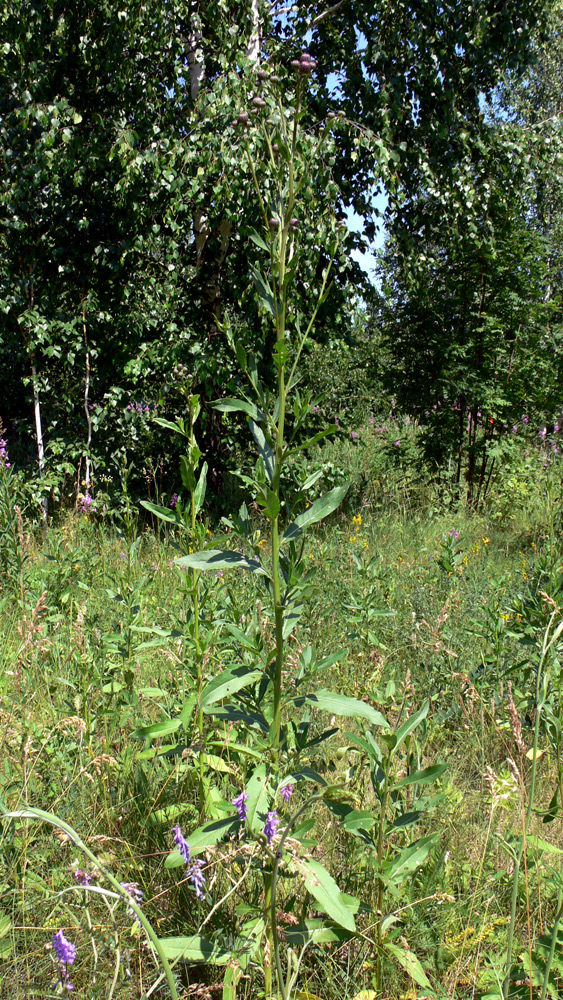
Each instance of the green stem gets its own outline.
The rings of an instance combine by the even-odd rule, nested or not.
[[[199,582],[197,568],[192,568],[193,609],[194,613],[194,639],[196,663],[198,694],[198,713],[197,720],[199,735],[199,806],[200,822],[203,818],[205,809],[205,793],[203,747],[204,737],[203,709],[199,706],[203,680],[202,673],[200,634]],[[191,489],[190,493],[191,505],[191,544],[195,546],[197,512],[196,505],[195,490]],[[191,462],[192,451],[195,445],[193,412],[191,399],[189,399],[189,435],[190,457]]]
[[[548,642],[549,633],[554,617],[554,612],[545,631],[540,659],[536,675],[536,690],[535,694],[536,708],[536,716],[534,730],[532,771],[526,811],[523,824],[522,840],[515,858],[513,877],[510,920],[508,934],[505,971],[505,976],[503,984],[503,997],[508,999],[510,987],[510,975],[512,960],[518,891],[518,884],[521,865],[523,856],[526,849],[526,839],[533,807],[535,792],[540,721],[543,705],[541,697],[541,684],[543,677],[543,666],[548,650],[560,632],[559,628]]]

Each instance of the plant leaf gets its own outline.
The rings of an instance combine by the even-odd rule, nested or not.
[[[297,539],[302,534],[304,529],[308,526],[324,519],[338,507],[346,495],[350,484],[348,483],[341,486],[336,487],[323,496],[319,498],[304,512],[296,517],[295,521],[288,526],[283,536],[282,541],[289,541]]]
[[[239,666],[224,671],[206,684],[202,691],[199,702],[201,710],[206,711],[211,706],[242,689],[257,682],[262,676],[262,669],[250,669],[244,666]]]
[[[354,917],[348,897],[344,897],[336,882],[325,868],[318,862],[312,859],[302,858],[293,858],[291,864],[292,869],[302,876],[307,889],[316,900],[320,907],[339,925],[352,932],[356,930]]]
[[[175,559],[175,565],[193,568],[202,571],[206,571],[233,568],[242,568],[268,576],[266,571],[258,560],[249,558],[237,552],[230,550],[224,550],[206,549]]]
[[[292,699],[293,703],[299,707],[307,705],[338,715],[357,718],[362,718],[374,725],[389,728],[389,724],[380,712],[368,704],[352,697],[342,695],[325,690],[320,691]]]

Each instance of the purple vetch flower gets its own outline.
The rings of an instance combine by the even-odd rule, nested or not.
[[[121,886],[130,897],[139,905],[140,905],[144,896],[143,891],[139,888],[138,883],[130,883],[120,882]],[[135,912],[131,907],[128,907],[128,912],[133,916],[136,923],[140,924],[139,918]]]
[[[292,796],[294,791],[294,786],[290,783],[287,784],[280,789],[280,794],[285,802],[287,803]]]
[[[351,434],[351,438],[355,440],[359,438],[359,434],[356,431],[352,431]]]
[[[528,424],[529,420],[529,418],[527,415],[523,415],[522,417],[522,421],[524,424]]]
[[[179,850],[186,865],[189,865],[191,858],[191,853],[189,844],[184,837],[180,826],[176,825],[172,830],[174,837],[174,841],[178,850]]]
[[[61,978],[61,985],[70,992],[74,989],[73,984],[69,982],[68,973],[68,966],[74,964],[76,956],[76,948],[65,936],[61,929],[52,937],[52,947],[54,951],[59,965]]]
[[[203,864],[204,864],[202,860],[198,859],[194,863],[188,875],[192,883],[197,898],[203,901],[205,897],[203,891],[206,881],[202,871]]]
[[[449,536],[455,540],[459,539],[459,532],[457,529],[453,529],[449,531]]]
[[[517,433],[518,431],[518,427],[517,425],[513,425],[512,428],[512,433]]]
[[[231,801],[233,805],[237,809],[238,815],[241,822],[246,822],[248,812],[246,804],[248,796],[243,788],[241,793]]]
[[[267,840],[268,846],[271,844],[273,838],[276,834],[280,821],[276,810],[268,812],[264,832]]]
[[[401,441],[402,440],[398,439],[395,442],[395,447],[400,447],[401,445]]]
[[[169,505],[169,507],[174,511],[178,502],[179,498],[178,494],[175,493],[171,498]]]
[[[74,873],[75,879],[80,885],[85,886],[89,886],[92,880],[93,876],[90,874],[80,869],[76,869]]]

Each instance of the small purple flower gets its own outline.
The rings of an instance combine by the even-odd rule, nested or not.
[[[238,815],[241,822],[246,822],[248,812],[246,804],[248,796],[243,788],[243,791],[231,801],[233,805],[237,809]]]
[[[144,893],[139,887],[137,883],[130,883],[120,882],[121,886],[130,897],[139,905],[144,897]],[[131,907],[128,907],[128,912],[133,915],[134,919],[137,924],[140,924],[139,918],[135,912]]]
[[[267,840],[268,846],[271,844],[273,838],[276,834],[280,821],[276,810],[268,812],[264,832]]]
[[[527,415],[523,415],[522,417],[522,421],[524,424],[528,424],[529,420],[529,418]]]
[[[179,498],[178,494],[175,493],[171,498],[169,506],[174,511],[178,502]]]
[[[89,493],[87,493],[82,497],[80,499],[80,503],[79,512],[82,514],[86,514],[90,512],[96,513],[96,508],[94,505],[93,499]]]
[[[546,427],[543,427],[538,433],[538,435],[542,440],[546,438],[547,432],[547,431]]]
[[[223,579],[224,577],[224,573],[222,570],[215,572],[215,578],[219,579]]]
[[[197,898],[203,901],[205,899],[203,890],[205,885],[205,878],[202,872],[203,862],[199,859],[194,862],[194,864],[189,873],[189,877],[192,883]]]
[[[119,558],[122,559],[127,559],[127,556],[125,552],[121,551],[119,555]]]
[[[400,447],[401,445],[401,441],[402,440],[398,439],[395,442],[395,447]]]
[[[453,529],[449,531],[449,536],[455,540],[459,539],[459,532],[457,529]]]
[[[280,789],[280,793],[283,799],[287,803],[293,795],[294,789],[293,784],[289,783]]]
[[[319,407],[316,405],[312,407],[312,412],[314,413],[318,413],[319,411]]]
[[[76,869],[74,873],[75,879],[80,885],[84,886],[88,886],[92,880],[93,876],[90,874],[81,870],[82,869]]]
[[[186,865],[189,865],[191,856],[190,846],[184,837],[180,826],[176,825],[172,830],[174,837],[174,841],[178,850],[179,850]]]
[[[60,984],[70,992],[75,988],[68,978],[68,966],[74,964],[76,956],[76,948],[64,935],[61,929],[52,937],[52,947],[55,953],[60,969]]]
[[[70,965],[74,963],[76,956],[76,948],[65,936],[61,929],[53,937],[52,942],[52,946],[58,960],[61,964]]]
[[[554,426],[553,431],[553,433],[558,433],[560,429],[560,426],[557,422]],[[1,456],[1,451],[0,453],[0,458]]]
[[[517,425],[513,425],[512,428],[512,433],[517,433],[518,431],[518,427]]]
[[[368,421],[370,425],[374,426],[374,418],[372,417],[370,417]]]
[[[359,434],[357,432],[353,431],[351,433],[351,437],[354,441],[355,440],[359,438]]]
[[[7,444],[4,438],[0,438],[0,465],[6,468],[10,468],[11,466],[10,462],[8,461]]]

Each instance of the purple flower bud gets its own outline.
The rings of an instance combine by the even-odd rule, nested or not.
[[[275,229],[279,228],[280,222],[280,220],[276,217],[271,217],[269,220],[269,226],[271,229]]]
[[[203,891],[206,881],[202,872],[203,862],[199,859],[194,862],[194,865],[189,873],[189,877],[192,883],[197,898],[203,901],[205,897]]]
[[[254,107],[258,108],[262,108],[266,106],[266,102],[262,99],[257,96],[253,98],[252,103]]]
[[[245,822],[246,821],[248,812],[246,804],[248,800],[248,796],[244,790],[236,797],[231,801],[237,810],[240,821]]]
[[[267,79],[268,75],[267,70],[260,68],[257,73],[257,78],[261,81]]]
[[[280,793],[282,797],[286,803],[289,801],[293,794],[294,788],[293,784],[289,783],[280,789]]]
[[[179,850],[186,865],[190,864],[191,855],[190,846],[184,837],[180,826],[176,825],[172,830],[174,837],[174,841],[178,850]]]
[[[178,494],[175,493],[171,498],[169,505],[169,506],[173,511],[176,508],[179,498]]]
[[[235,125],[245,125],[249,123],[249,114],[243,111],[239,113],[235,122]]]
[[[273,810],[273,811],[268,812],[264,832],[267,840],[268,846],[271,844],[273,838],[276,834],[280,821],[277,814],[277,811]]]

